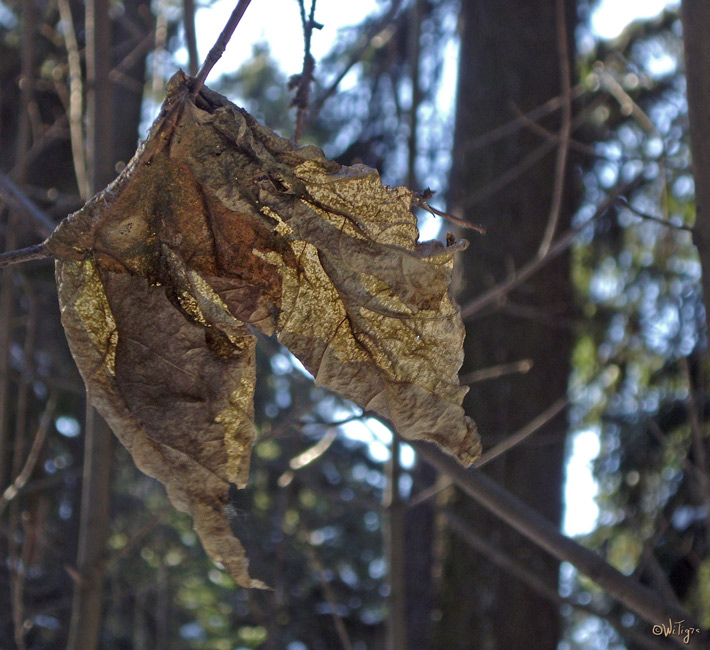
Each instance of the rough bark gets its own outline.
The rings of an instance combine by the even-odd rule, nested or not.
[[[462,274],[459,302],[464,305],[534,257],[545,235],[555,179],[554,150],[496,192],[486,190],[543,144],[539,137],[523,130],[474,151],[470,143],[516,116],[516,109],[528,111],[561,93],[554,0],[514,1],[466,0],[462,3],[460,66],[450,207],[456,215],[488,226],[486,237],[474,239],[461,264]],[[470,371],[532,358],[532,370],[474,384],[465,402],[467,412],[474,415],[488,447],[516,431],[566,393],[572,338],[567,322],[572,308],[567,256],[559,257],[507,297],[506,301],[468,320],[463,375]],[[435,646],[454,650],[474,647],[491,649],[556,648],[560,620],[555,606],[469,548],[452,532],[446,538],[448,549],[440,606],[442,614]],[[531,440],[492,462],[487,471],[498,482],[552,522],[560,522],[564,445],[567,421],[560,414]],[[557,583],[558,563],[457,492],[449,504],[487,539],[522,561],[554,591]],[[571,192],[566,181],[558,232],[569,224]],[[576,15],[574,2],[565,2],[568,24]],[[560,128],[559,116],[544,125],[555,131]]]

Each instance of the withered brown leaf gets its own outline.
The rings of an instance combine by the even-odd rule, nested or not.
[[[201,541],[212,558],[221,563],[241,586],[264,586],[249,576],[243,549],[231,532],[225,510],[229,485],[246,486],[253,437],[254,328],[277,338],[298,357],[319,383],[390,420],[404,438],[431,440],[469,466],[481,452],[474,424],[460,406],[466,389],[458,384],[464,329],[450,289],[454,255],[466,242],[444,246],[437,242],[419,243],[411,190],[383,186],[376,171],[362,165],[346,167],[329,160],[314,146],[297,146],[261,125],[245,111],[205,87],[193,98],[190,79],[179,73],[170,81],[166,100],[148,138],[115,182],[62,222],[44,245],[55,256],[62,318],[70,346],[91,398],[143,471],[163,482],[174,505],[192,516]]]

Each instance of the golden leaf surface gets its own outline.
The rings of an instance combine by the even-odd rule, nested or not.
[[[229,485],[246,486],[253,436],[254,328],[279,338],[323,386],[390,420],[404,438],[433,441],[468,467],[481,453],[478,433],[460,405],[467,389],[459,384],[464,328],[450,289],[454,255],[466,242],[445,247],[438,242],[419,243],[411,190],[383,186],[376,171],[359,164],[348,168],[329,160],[314,146],[298,146],[272,132],[223,97],[204,87],[193,99],[190,79],[179,73],[169,82],[167,99],[147,139],[117,180],[60,224],[45,244],[57,259],[57,277],[62,318],[69,343],[92,400],[143,471],[164,483],[175,507],[191,514],[204,548],[243,586],[264,586],[249,576],[243,549],[231,533],[225,509]]]

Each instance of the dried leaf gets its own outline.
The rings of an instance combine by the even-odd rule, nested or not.
[[[445,247],[437,242],[419,243],[410,190],[383,186],[376,171],[361,165],[346,168],[327,159],[316,146],[299,147],[272,132],[224,98],[204,87],[193,100],[189,80],[179,72],[169,83],[168,96],[145,144],[114,183],[61,224],[45,245],[55,255],[62,317],[68,340],[92,400],[144,472],[164,482],[174,506],[191,514],[205,549],[243,586],[264,586],[249,577],[242,547],[231,534],[225,508],[229,484],[245,487],[253,438],[254,340],[250,327],[273,334],[302,361],[319,383],[390,420],[404,438],[431,440],[469,466],[481,453],[474,423],[464,415],[461,402],[467,389],[458,384],[464,329],[450,290],[453,256],[466,242]]]

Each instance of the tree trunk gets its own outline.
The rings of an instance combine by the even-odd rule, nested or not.
[[[464,306],[489,288],[505,280],[537,254],[548,229],[556,176],[555,146],[524,129],[476,149],[476,139],[542,103],[562,93],[558,35],[555,0],[463,0],[461,15],[461,50],[450,207],[455,214],[487,226],[485,237],[475,237],[460,262],[462,271],[459,301]],[[473,314],[467,319],[466,360],[461,374],[527,359],[533,360],[528,373],[506,374],[473,384],[465,403],[466,411],[477,420],[485,449],[515,432],[566,393],[573,339],[570,324],[572,301],[568,256],[560,256],[484,313]],[[442,613],[435,646],[450,649],[554,649],[557,644],[560,626],[557,607],[468,547],[454,532],[446,533],[447,551],[440,608]],[[561,521],[564,444],[567,424],[563,414],[553,419],[529,441],[496,459],[487,470],[496,481],[554,523]],[[553,590],[557,589],[558,563],[459,493],[454,494],[449,505],[492,543],[519,560]],[[572,204],[569,183],[565,182],[557,232],[569,226]],[[567,34],[574,34],[575,3],[565,3]],[[547,144],[548,153],[529,166],[523,161]],[[542,124],[556,132],[561,128],[559,116]],[[506,184],[501,181],[513,169],[516,173]]]
[[[710,104],[710,78],[707,73],[710,68],[710,16],[707,3],[702,0],[683,0],[682,6],[683,36],[685,55],[688,107],[690,126],[690,136],[695,184],[695,197],[697,217],[694,236],[701,262],[704,305],[710,305],[710,123],[707,117],[707,109]]]
[[[127,162],[135,149],[142,97],[145,57],[140,55],[124,77],[135,83],[113,87],[109,76],[112,66],[120,62],[112,60],[112,44],[130,44],[131,34],[117,30],[113,35],[109,15],[109,0],[86,0],[87,66],[87,159],[91,190],[95,193],[107,185],[116,175],[115,161]],[[68,650],[94,650],[98,647],[103,613],[103,592],[105,577],[106,543],[109,531],[111,500],[111,472],[115,439],[109,427],[93,407],[87,405],[81,512],[77,566],[80,580],[75,586],[68,646]],[[142,0],[126,2],[126,13],[135,19],[140,5],[149,6]]]

